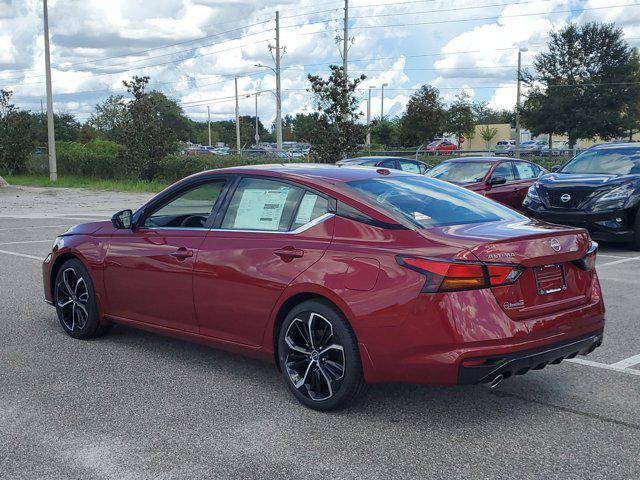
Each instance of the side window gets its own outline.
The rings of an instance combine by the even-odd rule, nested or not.
[[[321,196],[308,191],[304,195],[298,206],[292,226],[290,230],[294,230],[314,220],[328,212],[329,204],[328,200]]]
[[[396,161],[393,159],[389,159],[383,161],[378,164],[379,167],[384,168],[396,169]]]
[[[217,181],[198,186],[182,193],[154,211],[145,218],[144,227],[151,228],[203,228],[214,207],[219,197],[225,182],[223,181]]]
[[[517,178],[521,180],[526,180],[536,178],[538,173],[536,168],[532,164],[524,162],[514,162],[516,170]]]
[[[417,163],[408,161],[400,160],[399,159],[400,168],[401,170],[414,173],[422,173],[420,167]]]
[[[230,229],[265,231],[279,231],[284,232],[289,231],[298,205],[304,193],[304,189],[282,182],[273,180],[249,178],[243,178],[240,182],[233,195],[222,222],[221,229]]]
[[[506,178],[507,182],[516,180],[515,179],[512,166],[512,162],[503,162],[498,165],[494,170],[491,176],[493,178],[501,176]]]

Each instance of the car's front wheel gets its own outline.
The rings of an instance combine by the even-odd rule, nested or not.
[[[75,338],[82,339],[94,338],[104,334],[110,329],[110,325],[101,324],[99,317],[93,284],[89,273],[83,264],[78,259],[70,259],[61,266],[56,274],[54,296],[55,306],[60,323],[67,334]]]
[[[326,411],[344,407],[360,393],[364,386],[361,362],[355,335],[341,313],[329,303],[319,300],[309,300],[298,305],[290,311],[279,330],[278,341],[278,360],[286,384],[295,397],[306,406],[317,410]]]

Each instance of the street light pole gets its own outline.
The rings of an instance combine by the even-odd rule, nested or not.
[[[279,17],[279,12],[276,10],[276,29],[275,48],[276,52],[275,59],[276,83],[276,135],[277,149],[281,151],[283,147],[282,130],[281,101],[281,74],[280,59],[281,61],[280,44]]]
[[[525,48],[518,49],[517,68],[517,97],[516,102],[515,125],[515,137],[516,158],[520,158],[521,154],[520,150],[521,144],[520,116],[521,94],[521,53],[529,50]]]
[[[211,143],[211,133],[210,114],[210,107],[208,106],[207,105],[208,123],[208,146],[212,146]]]
[[[371,95],[372,89],[377,88],[374,86],[369,86],[368,90],[367,113],[366,121],[367,125],[367,130],[366,143],[367,147],[370,147],[371,141],[370,125],[371,113]]]
[[[381,86],[381,109],[380,120],[382,121],[384,118],[384,88],[389,85],[387,83],[383,83]]]
[[[49,36],[48,11],[47,0],[43,0],[44,32],[45,59],[47,102],[47,119],[48,141],[49,160],[50,182],[57,182],[57,166],[55,141],[54,120],[51,73]]]
[[[235,102],[236,136],[236,146],[238,155],[241,155],[240,131],[239,105],[238,92],[238,78],[236,75],[235,79]]]

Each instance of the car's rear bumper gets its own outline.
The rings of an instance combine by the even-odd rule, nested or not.
[[[497,379],[508,378],[515,375],[522,375],[531,370],[540,370],[551,364],[558,364],[566,359],[574,358],[578,355],[587,355],[602,344],[603,338],[603,330],[601,329],[587,335],[536,348],[483,357],[472,357],[466,358],[462,361],[458,371],[458,384],[474,384],[491,382]]]
[[[590,233],[592,238],[596,240],[608,242],[628,242],[633,240],[634,232],[627,223],[628,214],[623,210],[614,210],[594,213],[575,210],[567,211],[555,211],[542,208],[535,208],[525,207],[525,213],[535,218],[552,223],[578,227],[587,229]]]

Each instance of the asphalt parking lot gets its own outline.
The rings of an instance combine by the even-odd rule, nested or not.
[[[103,218],[120,209],[140,205],[148,195],[102,193],[60,189],[0,188],[0,477],[5,479],[84,478],[146,479],[243,477],[248,478],[610,478],[640,479],[640,253],[602,244],[597,267],[606,298],[607,320],[604,345],[593,354],[506,381],[498,387],[441,387],[406,385],[372,385],[354,407],[330,415],[305,409],[290,396],[274,366],[181,341],[118,326],[108,336],[92,341],[74,341],[60,328],[54,309],[43,302],[41,264],[55,236],[73,224]]]

